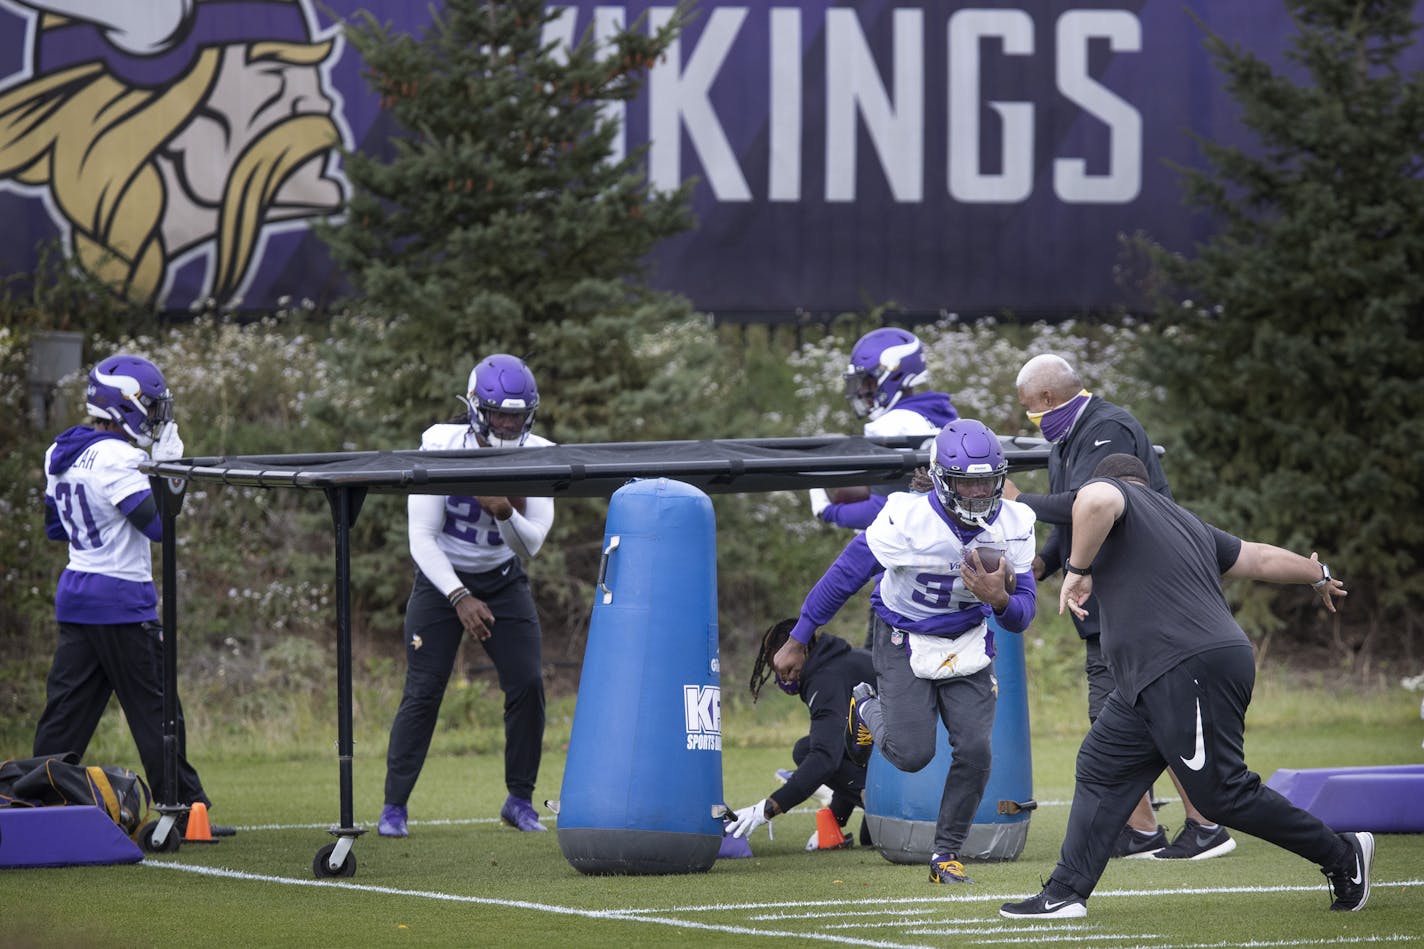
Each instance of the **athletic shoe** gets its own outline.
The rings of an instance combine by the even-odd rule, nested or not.
[[[956,854],[936,854],[931,857],[930,865],[929,882],[937,884],[963,883],[971,884],[975,881],[969,877],[962,862],[958,858]]]
[[[1168,845],[1165,827],[1159,825],[1158,830],[1150,835],[1144,835],[1126,825],[1120,833],[1111,857],[1123,857],[1131,859],[1152,857],[1155,853]]]
[[[1374,853],[1374,838],[1370,832],[1340,834],[1351,849],[1345,862],[1332,869],[1322,868],[1335,898],[1330,907],[1331,911],[1359,911],[1366,905],[1370,890],[1370,875]]]
[[[408,836],[407,819],[407,808],[403,805],[393,805],[387,804],[383,808],[378,824],[378,835],[385,837],[392,837],[403,838]]]
[[[868,763],[873,747],[873,737],[868,727],[859,714],[859,706],[875,695],[873,687],[869,684],[863,682],[856,685],[853,689],[848,711],[845,739],[847,755],[853,763],[863,767]]]
[[[1212,830],[1205,829],[1201,824],[1190,818],[1186,818],[1183,828],[1170,845],[1151,855],[1156,859],[1178,859],[1201,860],[1225,855],[1234,850],[1237,844],[1224,826],[1218,825]]]
[[[543,832],[548,830],[540,821],[538,814],[533,808],[530,801],[509,795],[506,799],[500,813],[501,820],[520,831],[527,832]]]
[[[1065,897],[1050,898],[1046,889],[1036,896],[1020,902],[1002,904],[1000,911],[1001,917],[1012,918],[1067,919],[1087,917],[1086,901],[1073,895]]]

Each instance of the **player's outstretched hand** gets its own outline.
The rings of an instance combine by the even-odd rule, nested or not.
[[[740,838],[748,837],[756,828],[769,823],[765,815],[766,800],[762,799],[754,804],[737,810],[734,818],[728,825],[726,829],[732,836]],[[768,834],[772,833],[768,826]]]

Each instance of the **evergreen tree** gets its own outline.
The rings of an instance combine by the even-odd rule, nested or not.
[[[1177,495],[1216,523],[1248,537],[1321,553],[1352,592],[1328,632],[1318,626],[1319,642],[1351,648],[1366,664],[1377,649],[1414,658],[1424,583],[1424,420],[1417,385],[1424,371],[1424,185],[1420,152],[1424,141],[1424,76],[1400,63],[1414,41],[1413,0],[1286,0],[1297,28],[1283,72],[1214,34],[1206,41],[1258,143],[1248,151],[1203,141],[1207,166],[1185,173],[1188,199],[1213,217],[1216,233],[1188,257],[1149,247],[1163,297],[1149,363],[1176,416],[1153,428],[1172,445],[1171,470]],[[1288,621],[1294,632],[1329,617],[1295,592],[1257,593],[1248,617],[1264,630]]]
[[[648,34],[640,21],[600,45],[588,33],[572,49],[542,42],[542,27],[556,15],[540,0],[446,0],[422,36],[394,33],[363,11],[346,33],[366,64],[368,79],[396,124],[386,154],[348,153],[345,164],[354,191],[345,225],[324,231],[334,254],[363,291],[364,305],[395,320],[370,368],[411,422],[449,405],[477,357],[503,350],[528,358],[542,389],[553,396],[541,414],[541,430],[563,439],[596,440],[611,436],[611,395],[640,388],[645,380],[632,346],[642,330],[689,311],[684,300],[651,292],[639,284],[643,259],[659,240],[690,227],[686,187],[668,194],[652,190],[644,171],[644,148],[610,161],[618,125],[600,107],[635,97],[646,71],[676,38],[686,20],[681,12],[664,28]],[[568,387],[598,381],[604,398],[586,404],[573,398]]]

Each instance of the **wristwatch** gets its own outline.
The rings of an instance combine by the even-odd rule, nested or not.
[[[1332,579],[1332,575],[1329,566],[1323,562],[1319,563],[1322,575],[1320,579],[1310,584],[1314,590],[1319,591],[1326,587]]]
[[[1065,561],[1064,568],[1067,573],[1082,576],[1087,576],[1091,575],[1091,566],[1086,568],[1081,568],[1074,566],[1071,562]]]

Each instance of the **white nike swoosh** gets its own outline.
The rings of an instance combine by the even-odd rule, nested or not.
[[[1206,758],[1199,698],[1196,702],[1195,723],[1195,752],[1191,758],[1181,757],[1183,764],[1193,771],[1200,771],[1205,763]]]
[[[819,693],[818,690],[815,692],[813,692],[807,702],[808,708],[813,707],[815,700]]]
[[[1356,872],[1351,882],[1357,885],[1362,882],[1362,870],[1358,855],[1356,858]]]
[[[1111,440],[1109,439],[1105,439],[1101,440],[1095,440],[1094,447],[1099,447],[1106,444],[1109,444]]]
[[[1065,900],[1054,902],[1045,900],[1044,906],[1046,911],[1053,911],[1065,905],[1071,901]]]

